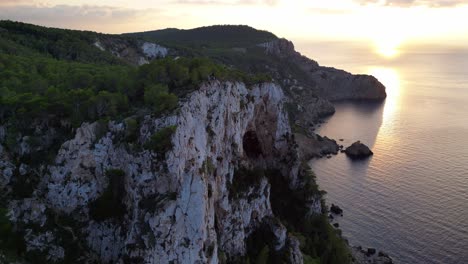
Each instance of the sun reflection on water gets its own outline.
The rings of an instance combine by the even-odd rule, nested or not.
[[[400,140],[399,133],[395,133],[395,124],[399,118],[399,114],[401,105],[402,83],[400,75],[396,69],[387,67],[373,67],[368,69],[368,73],[376,77],[380,82],[384,84],[386,88],[387,98],[386,98],[382,116],[382,126],[380,127],[375,146],[377,149],[387,150],[396,144]]]
[[[387,97],[385,103],[383,118],[384,124],[391,121],[400,106],[399,99],[401,91],[401,83],[400,76],[397,70],[392,68],[382,67],[373,67],[368,70],[369,74],[377,78],[380,82],[384,84],[386,88]]]

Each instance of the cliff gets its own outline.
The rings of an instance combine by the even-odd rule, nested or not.
[[[295,50],[293,42],[283,39],[278,39],[257,45],[264,49],[264,53],[278,61],[275,68],[269,65],[267,67],[269,71],[275,78],[280,81],[286,93],[290,99],[291,105],[290,111],[293,115],[294,121],[300,126],[307,130],[314,126],[321,118],[330,115],[334,113],[334,108],[332,102],[344,100],[384,100],[386,96],[385,86],[374,77],[369,75],[355,75],[345,71],[329,67],[320,66],[317,62],[304,56]]]
[[[259,46],[265,48],[265,53],[269,55],[278,57],[296,65],[307,74],[305,80],[301,80],[306,85],[310,86],[310,89],[316,92],[318,96],[331,101],[344,100],[381,100],[386,98],[385,88],[375,77],[368,75],[354,75],[345,71],[329,67],[320,66],[317,62],[302,55],[296,51],[292,42],[285,39],[278,39],[267,43],[259,44]]]
[[[95,261],[107,263],[216,263],[235,260],[258,254],[258,248],[246,246],[260,233],[271,238],[262,242],[271,248],[271,252],[289,263],[302,263],[302,255],[297,238],[288,233],[277,212],[283,211],[272,197],[272,190],[293,193],[305,188],[304,172],[300,165],[287,115],[283,108],[284,96],[280,86],[267,83],[248,88],[242,83],[212,81],[204,84],[200,89],[190,94],[173,114],[158,118],[146,115],[140,124],[135,142],[126,142],[123,137],[130,130],[126,122],[86,123],[76,130],[74,137],[62,144],[52,164],[40,164],[41,176],[30,197],[11,200],[8,204],[9,218],[23,234],[27,253],[35,252],[45,261],[58,262],[72,259],[78,249],[79,255],[72,261],[83,262]],[[11,191],[12,171],[22,171],[25,175],[33,172],[31,167],[23,163],[16,165],[8,159],[9,154],[2,150],[0,186]],[[309,193],[306,200],[301,201],[308,215],[321,215],[320,193]],[[171,131],[166,139],[170,142],[166,152],[157,147],[141,148],[148,145],[153,135],[158,135],[169,127]],[[25,152],[32,148],[25,143]]]
[[[349,263],[350,255],[337,230],[330,227],[322,207],[322,197],[311,171],[302,163],[303,159],[337,153],[336,141],[313,134],[314,125],[323,117],[334,112],[332,100],[379,100],[385,97],[385,89],[374,77],[353,75],[339,70],[323,67],[295,51],[292,43],[266,32],[260,32],[248,27],[221,26],[192,31],[169,30],[155,34],[158,38],[167,37],[178,44],[173,47],[168,40],[146,39],[144,33],[137,35],[145,39],[85,32],[51,29],[1,20],[0,63],[9,71],[0,81],[0,262],[51,263],[245,263],[256,260],[272,263]],[[212,34],[216,34],[200,42],[197,33]],[[231,40],[246,33],[252,38]],[[298,143],[309,146],[299,150]],[[199,57],[206,56],[221,64]],[[49,49],[37,48],[46,43]],[[187,38],[191,46],[184,48]]]

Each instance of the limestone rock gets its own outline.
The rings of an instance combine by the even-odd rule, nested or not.
[[[359,141],[358,141],[354,143],[349,147],[345,149],[345,151],[346,155],[353,159],[364,159],[374,154],[373,153],[366,145],[365,145]]]
[[[299,133],[294,133],[296,141],[299,146],[299,153],[302,159],[307,160],[314,158],[318,158],[332,154],[335,155],[339,152],[339,147],[335,140],[330,139],[327,137],[322,137],[316,134],[312,134],[311,136],[307,136],[303,134]]]
[[[392,258],[386,254],[382,252],[377,253],[376,255],[376,250],[372,248],[365,250],[361,247],[359,246],[357,247],[350,247],[350,250],[353,257],[353,263],[358,264],[392,264],[394,263]]]
[[[133,150],[119,141],[119,136],[126,131],[122,122],[97,123],[85,123],[77,129],[73,138],[62,144],[53,164],[48,166],[31,198],[14,201],[9,204],[10,219],[16,224],[34,224],[45,228],[46,224],[56,223],[58,229],[32,229],[28,231],[29,249],[42,251],[50,260],[61,260],[63,256],[57,234],[65,231],[73,235],[82,246],[90,249],[86,256],[100,262],[143,261],[147,263],[219,263],[217,251],[222,251],[229,259],[247,254],[246,241],[258,228],[266,226],[274,236],[275,244],[274,249],[290,252],[291,263],[303,263],[298,241],[288,235],[284,226],[271,220],[270,225],[265,225],[265,221],[275,218],[270,201],[271,186],[267,178],[263,177],[237,191],[231,187],[237,179],[236,171],[242,168],[273,169],[279,171],[292,191],[304,184],[299,176],[300,162],[286,112],[283,108],[285,97],[279,85],[268,83],[247,87],[241,83],[211,81],[207,83],[181,101],[179,109],[172,114],[158,118],[147,115],[141,123],[136,144],[142,145],[156,132],[168,126],[177,126],[171,138],[172,149],[163,154],[144,149]],[[123,213],[120,218],[100,219],[93,215],[93,204],[110,188],[111,180],[107,172],[115,168],[123,173],[121,180]],[[56,219],[49,219],[46,211],[70,217],[79,224],[79,229],[57,224]],[[320,200],[312,197],[308,205],[312,214],[321,212]]]

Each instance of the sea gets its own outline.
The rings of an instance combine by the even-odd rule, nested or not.
[[[316,60],[322,65],[340,68],[353,73],[372,74],[386,86],[388,97],[383,103],[342,102],[334,104],[337,112],[315,131],[319,134],[335,139],[346,147],[358,140],[369,146],[375,154],[371,158],[361,161],[351,161],[344,153],[330,158],[313,160],[309,163],[316,175],[320,187],[327,192],[326,199],[328,205],[334,202],[344,210],[344,215],[335,219],[350,244],[376,248],[389,254],[396,263],[427,264],[435,263],[450,264],[468,263],[468,49],[440,44],[402,48],[395,58],[386,58],[373,52],[372,48],[364,43],[352,44],[345,42],[309,42],[303,41],[295,48],[305,55]]]

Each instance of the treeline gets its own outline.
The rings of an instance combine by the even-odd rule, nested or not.
[[[202,82],[210,79],[244,81],[250,84],[257,82],[271,80],[268,76],[252,76],[214,63],[207,59],[199,58],[191,59],[181,58],[177,59],[169,58],[154,61],[149,64],[136,68],[128,66],[102,65],[78,63],[58,60],[36,56],[25,57],[12,55],[0,54],[0,118],[4,121],[11,118],[28,120],[43,116],[52,116],[69,119],[76,127],[85,121],[90,121],[108,117],[111,118],[128,115],[130,111],[145,107],[157,114],[176,108],[178,101],[178,97],[196,89]]]
[[[25,55],[30,56],[40,54],[40,55],[62,60],[102,64],[125,64],[122,60],[114,56],[108,52],[104,52],[96,48],[93,44],[98,38],[98,36],[104,37],[105,35],[87,31],[68,30],[43,27],[19,22],[7,21],[0,21],[0,53],[15,55]],[[129,38],[128,41],[133,41]]]
[[[125,35],[140,37],[155,41],[162,44],[172,46],[176,46],[180,45],[193,48],[223,48],[246,47],[254,46],[258,44],[263,43],[277,39],[277,36],[270,32],[255,29],[251,27],[242,25],[217,25],[213,26],[203,27],[188,30],[168,29],[127,34]]]

